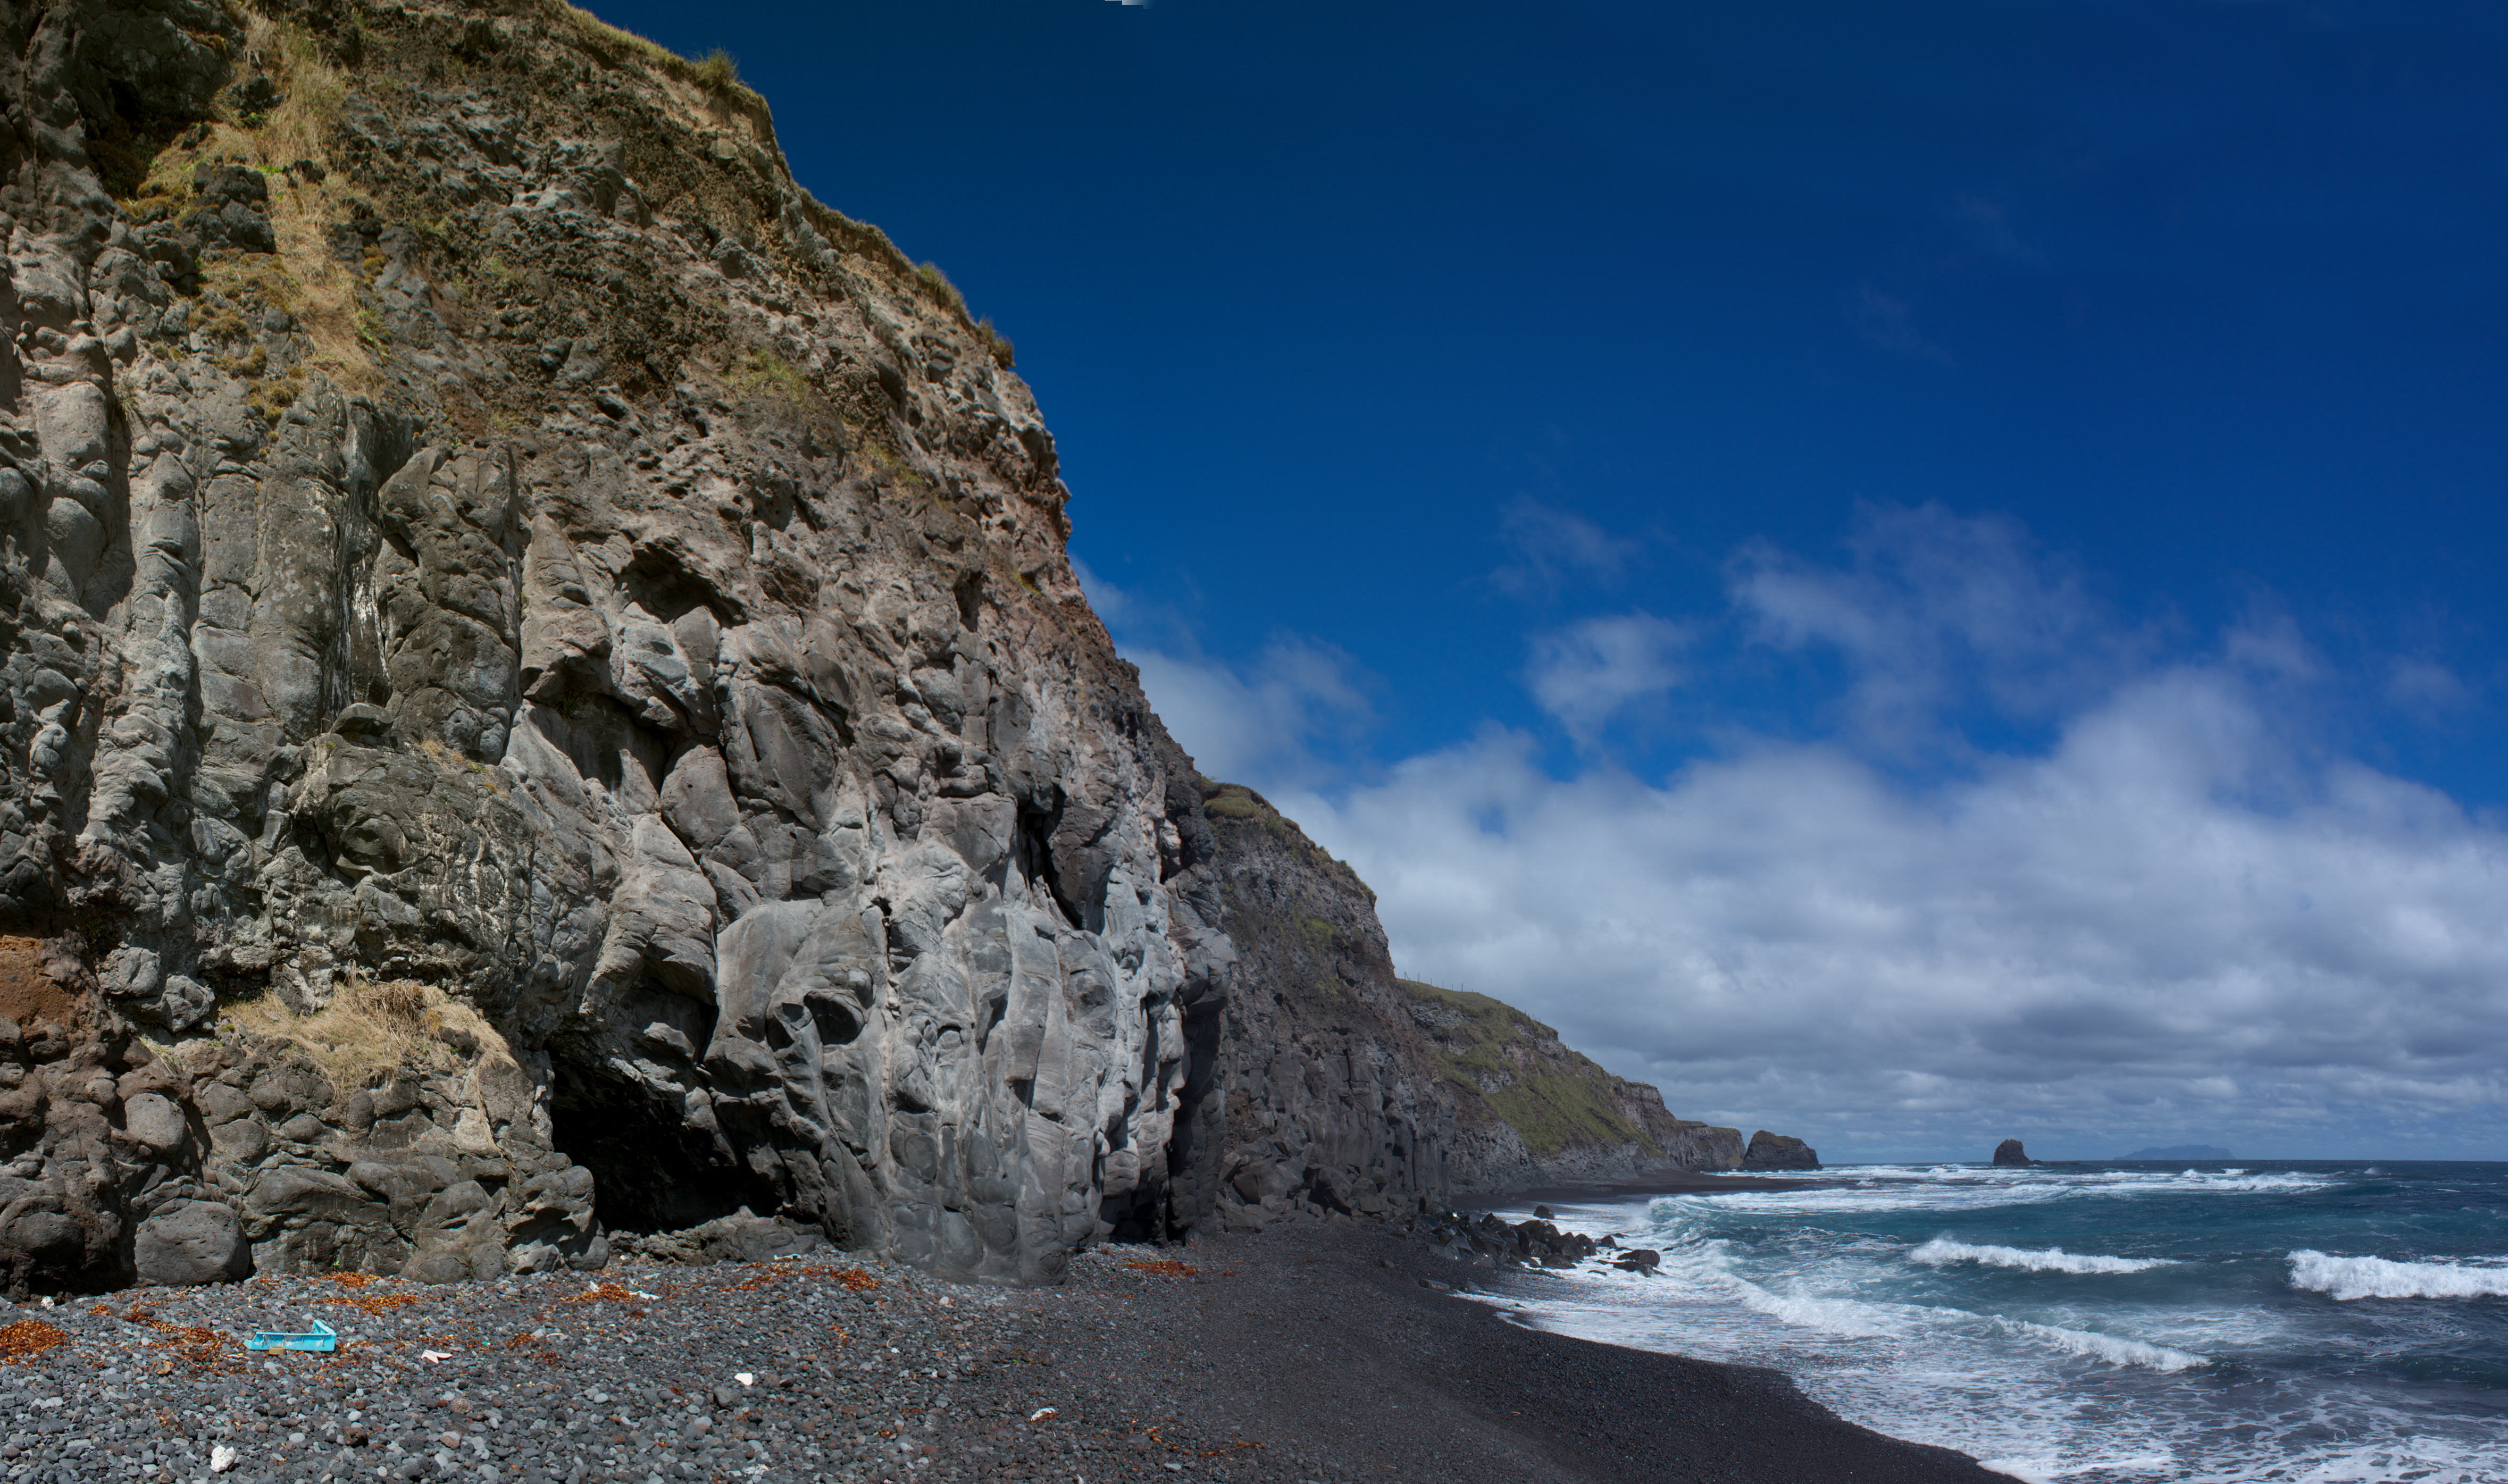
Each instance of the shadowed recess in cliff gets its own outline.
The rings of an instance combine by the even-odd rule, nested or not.
[[[590,1171],[595,1184],[597,1209],[606,1227],[645,1233],[681,1230],[748,1208],[771,1213],[778,1206],[774,1187],[688,1130],[684,1105],[668,1105],[637,1079],[597,1068],[560,1062],[552,1080],[549,1098],[556,1150]]]

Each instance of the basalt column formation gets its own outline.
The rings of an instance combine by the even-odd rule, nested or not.
[[[1228,988],[1196,782],[1073,582],[1053,444],[1001,343],[941,279],[793,185],[755,93],[562,5],[60,0],[0,7],[7,121],[0,139],[0,1257],[17,1286],[319,1265],[454,1277],[604,1258],[600,1220],[647,1230],[752,1208],[965,1276],[1049,1278],[1075,1245],[1123,1224],[1162,1230],[1194,1032]]]

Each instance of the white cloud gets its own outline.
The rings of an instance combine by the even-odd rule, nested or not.
[[[1784,650],[1833,649],[1845,660],[1854,677],[1842,704],[1861,741],[1899,749],[1941,743],[1940,711],[1978,701],[2014,716],[2045,716],[2110,687],[2131,668],[2147,641],[2118,626],[2070,564],[2043,557],[2019,524],[1998,516],[1963,517],[1932,504],[1912,508],[1860,507],[1842,566],[1819,565],[1763,543],[1744,548],[1729,566],[1732,603],[1760,641]]]
[[[2389,700],[2426,717],[2453,712],[2472,699],[2472,690],[2448,666],[2424,659],[2408,658],[2395,661],[2390,670],[2387,688]]]
[[[1236,664],[1201,653],[1187,623],[1176,613],[1119,589],[1075,560],[1074,569],[1093,610],[1119,638],[1121,653],[1140,670],[1143,689],[1170,734],[1208,777],[1292,794],[1323,778],[1374,719],[1363,673],[1349,655],[1320,640],[1294,634],[1277,635],[1247,663]]]
[[[2312,773],[2305,798],[2270,809],[2246,797],[2257,773],[2295,771],[2240,682],[2225,671],[2182,668],[2132,685],[2072,723],[2053,751],[1945,788],[1910,793],[1834,746],[1778,746],[1693,768],[1659,785],[1602,769],[1562,780],[1542,772],[1526,738],[1503,733],[1410,762],[1306,826],[1370,881],[1405,972],[1508,997],[1623,1073],[1659,1081],[1677,1111],[1799,1132],[1838,1153],[1981,1156],[2008,1134],[2095,1154],[2184,1137],[2260,1152],[2406,1152],[2422,1134],[2458,1149],[2490,1146],[2508,1127],[2497,1049],[2508,1032],[2508,923],[2495,905],[2508,878],[2508,839],[2426,789],[2345,763]]]
[[[1613,583],[1622,578],[1641,551],[1642,543],[1631,537],[1616,535],[1587,518],[1521,497],[1510,504],[1501,516],[1501,534],[1512,550],[1510,559],[1491,578],[1501,589],[1518,595],[1551,596],[1571,582]]]
[[[1631,704],[1661,695],[1681,680],[1678,655],[1692,637],[1690,629],[1641,611],[1587,620],[1535,639],[1525,681],[1540,706],[1580,741],[1590,741],[1601,728]]]
[[[1287,637],[1269,644],[1251,665],[1239,668],[1199,656],[1177,656],[1152,651],[1126,653],[1142,670],[1142,684],[1171,733],[1207,777],[1249,783],[1268,792],[1309,784],[1329,766],[1316,755],[1366,725],[1373,712],[1354,679],[1348,656],[1311,640]]]
[[[1972,195],[1961,194],[1944,214],[1947,220],[1965,237],[1971,248],[1986,257],[2044,267],[2044,257],[2019,239],[2010,223],[2007,207]]]
[[[1725,736],[1723,752],[1664,778],[1639,778],[1599,752],[1559,776],[1531,736],[1499,727],[1360,779],[1328,760],[1368,715],[1350,659],[1310,641],[1282,640],[1244,668],[1132,649],[1153,702],[1208,771],[1256,783],[1368,880],[1405,972],[1508,998],[1617,1071],[1658,1082],[1676,1112],[1801,1134],[1834,1157],[1982,1157],[2001,1137],[2023,1136],[2037,1153],[2091,1155],[2194,1140],[2250,1154],[2485,1155],[2507,1139],[2508,833],[2435,791],[2345,758],[2313,722],[2337,674],[2286,617],[2253,618],[2163,664],[2159,630],[2118,622],[2076,571],[2040,554],[2017,525],[1927,509],[1864,511],[1835,565],[1755,547],[1731,564],[1730,600],[1758,657],[1818,654],[1844,662],[1834,714],[1800,741]],[[1579,622],[1537,640],[1527,683],[1548,711],[1578,737],[1677,684],[1690,705],[1713,705],[1718,659],[1700,627],[1635,612]],[[2450,675],[2397,668],[2394,692],[2443,697]]]

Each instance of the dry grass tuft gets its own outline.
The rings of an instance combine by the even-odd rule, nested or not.
[[[339,1089],[369,1085],[399,1068],[449,1073],[469,1063],[481,1048],[501,1048],[504,1042],[474,1008],[433,987],[414,981],[372,982],[350,975],[341,980],[329,1004],[312,1015],[297,1015],[274,991],[229,1008],[224,1020],[240,1031],[295,1046]]]
[[[963,319],[969,317],[964,298],[938,264],[927,260],[916,268],[917,276],[933,291],[942,304]]]
[[[719,93],[728,92],[740,85],[737,60],[725,50],[719,47],[692,64],[691,80],[710,90]]]
[[[347,216],[354,195],[329,163],[328,146],[350,89],[345,73],[326,59],[312,32],[256,14],[248,16],[245,54],[268,72],[282,97],[265,118],[213,120],[207,136],[191,146],[157,154],[139,193],[187,199],[194,168],[203,161],[230,160],[260,169],[270,184],[269,215],[277,246],[277,254],[226,254],[203,265],[203,285],[233,299],[248,290],[290,314],[313,346],[305,368],[320,372],[348,394],[373,394],[382,386],[376,359],[358,334],[355,274],[332,257],[328,239],[331,225]],[[304,391],[301,375],[261,388],[254,405],[273,418]]]

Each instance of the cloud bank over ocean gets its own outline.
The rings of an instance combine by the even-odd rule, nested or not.
[[[1231,667],[1173,643],[1126,642],[1154,702],[1207,772],[1261,787],[1370,881],[1405,973],[1509,998],[1618,1071],[1663,1083],[1680,1113],[1800,1131],[1831,1157],[1981,1157],[1994,1137],[2021,1135],[2037,1153],[2094,1155],[2193,1136],[2255,1154],[2484,1155],[2508,1129],[2496,1048],[2508,1034],[2508,830],[2343,751],[2337,677],[2292,623],[2268,609],[2228,633],[2193,638],[2106,611],[2089,577],[2039,553],[2015,524],[1924,509],[1867,509],[1834,563],[1757,546],[1730,558],[1723,614],[1604,613],[1529,636],[1520,679],[1568,744],[1494,721],[1468,740],[1377,767],[1352,762],[1346,738],[1366,723],[1365,679],[1340,652],[1283,637],[1250,667]],[[1796,680],[1787,723],[1747,728],[1715,719],[1727,676],[1773,668]],[[2461,682],[2395,662],[2373,687],[2387,705],[2424,704]],[[1689,726],[1685,758],[1650,777],[1626,760],[1664,728]],[[1123,597],[1099,585],[1126,640]]]

